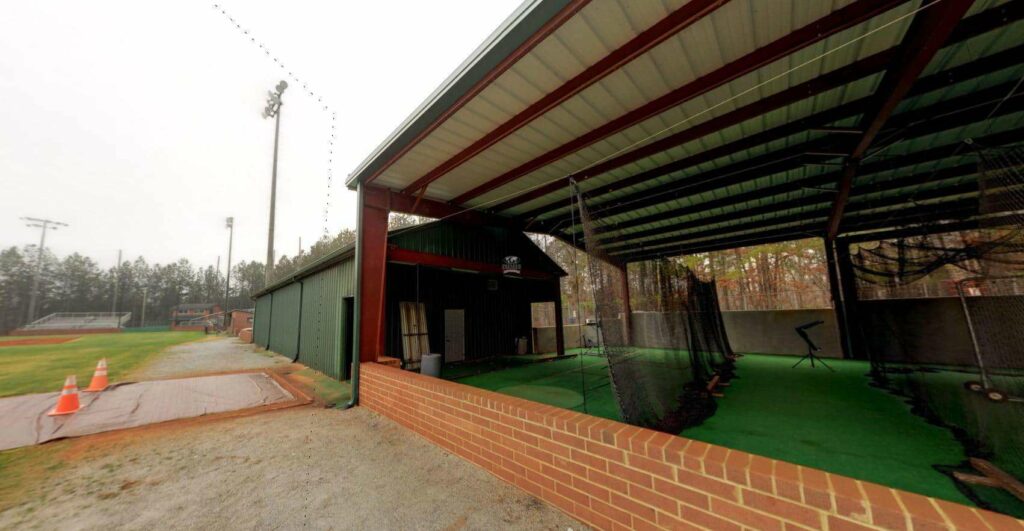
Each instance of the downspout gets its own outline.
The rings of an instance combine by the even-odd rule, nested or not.
[[[272,320],[273,310],[274,304],[273,305],[274,294],[273,290],[270,294],[270,311],[268,317],[268,326],[266,342],[265,349],[270,350],[271,335],[272,327]]]
[[[296,344],[296,352],[291,362],[296,363],[300,355],[302,328],[302,315],[304,291],[304,282],[300,279],[296,279],[300,286],[299,302],[298,309],[298,326]]]
[[[343,410],[351,408],[358,404],[359,394],[359,371],[361,350],[360,345],[360,321],[362,298],[361,292],[363,271],[362,262],[363,254],[362,250],[363,238],[363,214],[364,204],[363,183],[357,183],[357,209],[355,255],[355,293],[353,323],[353,353],[351,363],[351,396],[349,402],[339,408]]]

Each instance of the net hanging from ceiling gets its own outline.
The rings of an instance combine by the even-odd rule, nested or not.
[[[587,258],[584,273],[594,300],[598,352],[607,358],[611,385],[623,420],[631,424],[673,433],[698,424],[715,412],[715,402],[710,390],[716,382],[726,382],[732,375],[734,354],[729,345],[720,309],[714,280],[702,280],[680,261],[672,259],[658,259],[638,267],[628,268],[612,254],[606,240],[599,239],[595,228],[601,224],[600,213],[593,213],[578,188],[574,184],[571,188],[577,236],[582,235]],[[634,312],[629,309],[631,291],[643,295],[654,311]]]
[[[977,477],[988,476],[985,461],[1013,477],[1024,478],[1024,237],[1024,151],[1020,148],[974,148],[977,158],[976,229],[958,233],[941,233],[941,225],[919,226],[920,234],[863,247],[852,256],[855,275],[861,284],[897,288],[928,278],[942,285],[944,298],[891,300],[886,306],[861,303],[861,336],[873,362],[874,373],[880,384],[910,398],[915,411],[950,429],[963,444],[971,461],[947,469],[963,492],[980,505],[1024,517],[1024,499],[1021,492],[978,484]],[[936,345],[933,335],[959,339]]]

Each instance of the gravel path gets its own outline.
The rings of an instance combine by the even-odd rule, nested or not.
[[[218,337],[174,346],[169,348],[154,360],[134,372],[131,378],[142,380],[158,379],[228,371],[273,367],[290,363],[289,359],[244,342],[234,337]]]
[[[29,501],[0,514],[0,528],[79,529],[439,529],[580,529],[584,527],[552,507],[448,453],[395,424],[363,408],[343,411],[305,407],[228,420],[159,427],[112,436],[63,441],[67,463],[43,486],[48,499]]]

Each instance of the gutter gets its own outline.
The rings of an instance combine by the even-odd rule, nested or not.
[[[338,409],[346,410],[358,405],[359,393],[359,371],[361,350],[360,321],[362,298],[362,281],[363,271],[362,262],[363,254],[362,250],[363,234],[364,185],[358,182],[356,186],[357,196],[357,209],[356,232],[355,255],[356,269],[354,310],[353,321],[353,351],[350,374],[351,394],[350,401]],[[343,348],[338,341],[339,349]]]

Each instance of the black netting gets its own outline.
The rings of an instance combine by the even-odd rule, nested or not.
[[[679,260],[662,259],[637,267],[628,268],[607,250],[603,242],[597,238],[594,230],[601,222],[593,216],[578,191],[574,189],[574,208],[587,253],[586,273],[593,292],[600,353],[607,357],[611,384],[623,420],[629,423],[673,433],[700,423],[715,412],[715,404],[709,388],[713,380],[724,381],[732,376],[733,354],[725,332],[714,280],[701,280]],[[654,311],[630,312],[627,282],[638,287],[637,292],[645,297],[645,306]]]
[[[941,226],[920,227],[921,235],[865,246],[853,255],[854,270],[862,288],[881,286],[897,299],[860,302],[860,329],[879,384],[908,397],[916,412],[954,431],[970,457],[985,459],[1012,476],[1024,478],[1024,215],[1024,176],[1021,171],[1024,161],[1020,149],[978,149],[978,228],[960,233],[941,233]],[[981,504],[1024,517],[1024,504],[1006,490],[959,480],[958,487]],[[898,298],[910,286],[927,282],[941,287],[929,298]],[[977,475],[976,466],[965,462],[955,473]]]

